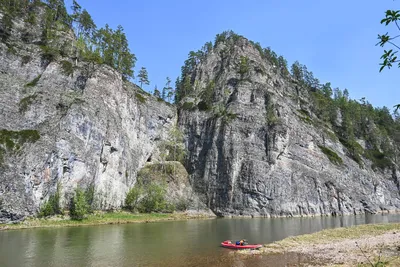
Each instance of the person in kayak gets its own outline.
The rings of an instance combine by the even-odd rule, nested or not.
[[[244,239],[239,240],[241,241],[236,241],[236,245],[241,245],[239,246],[247,245],[247,241]]]

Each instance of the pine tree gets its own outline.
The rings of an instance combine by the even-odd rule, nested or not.
[[[93,20],[91,16],[87,11],[85,8],[80,15],[78,22],[79,22],[79,34],[84,34],[86,38],[90,38],[90,37],[94,32],[96,29],[96,25]]]
[[[277,60],[278,62],[278,66],[282,74],[286,76],[286,75],[290,73],[289,72],[287,68],[287,64],[288,64],[286,59],[282,56],[279,56]]]
[[[182,97],[181,88],[181,82],[179,77],[178,76],[175,82],[175,92],[174,103],[177,104],[179,103]]]
[[[171,81],[169,77],[168,78],[167,76],[166,81],[167,79],[165,87],[164,86],[163,91],[164,101],[166,96],[167,100],[168,98],[168,102],[171,102],[172,98],[174,94],[174,91],[172,87],[171,86]]]
[[[71,7],[73,14],[71,16],[74,22],[78,21],[79,18],[81,13],[81,9],[82,9],[80,5],[78,4],[76,0],[73,0],[73,5]]]
[[[158,98],[162,97],[160,96],[160,92],[157,88],[157,84],[154,89],[153,95]]]
[[[166,89],[164,86],[162,90],[161,98],[166,101],[167,91],[166,93]]]
[[[96,48],[101,56],[103,62],[108,65],[112,67],[121,73],[124,79],[128,79],[129,77],[133,77],[133,68],[135,65],[136,59],[135,55],[131,53],[129,48],[127,39],[122,27],[123,26],[118,26],[116,31],[110,28],[107,23],[104,28],[99,29],[95,34],[93,38],[95,43]]]
[[[295,79],[301,82],[302,80],[303,82],[303,69],[301,65],[298,61],[296,61],[292,64],[291,69],[291,73],[294,79]]]
[[[147,85],[151,84],[150,83],[149,79],[148,78],[148,73],[146,68],[144,67],[142,67],[139,72],[138,77],[139,77],[139,81],[141,85],[140,87],[142,87],[143,83]]]

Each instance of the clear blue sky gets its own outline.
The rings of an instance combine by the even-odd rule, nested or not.
[[[138,59],[135,69],[136,74],[142,65],[147,68],[151,85],[144,88],[151,91],[156,84],[159,89],[164,86],[167,75],[174,82],[189,51],[200,49],[205,42],[213,40],[216,34],[226,30],[231,30],[252,40],[260,43],[264,47],[270,46],[274,51],[284,56],[290,64],[297,60],[308,67],[321,82],[331,82],[333,87],[348,88],[351,98],[358,99],[364,97],[375,106],[386,106],[391,108],[400,101],[400,90],[399,85],[400,69],[395,68],[379,73],[380,56],[383,50],[376,46],[378,33],[385,33],[389,30],[379,23],[387,9],[400,9],[400,2],[389,0],[250,0],[205,0],[201,1],[185,0],[154,0],[134,1],[126,0],[100,1],[78,0],[81,6],[89,11],[98,27],[102,27],[107,23],[114,28],[120,24],[124,27],[132,51]],[[66,0],[66,4],[70,6],[73,0]]]

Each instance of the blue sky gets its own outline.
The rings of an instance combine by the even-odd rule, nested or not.
[[[160,0],[130,1],[126,0],[100,1],[78,0],[78,3],[89,11],[98,27],[102,27],[107,23],[115,29],[119,24],[123,26],[129,41],[131,50],[138,59],[135,69],[136,74],[142,65],[147,68],[151,84],[144,89],[153,91],[154,85],[163,88],[167,75],[174,81],[179,74],[184,61],[191,50],[198,50],[207,41],[214,40],[215,35],[225,30],[231,30],[252,40],[260,43],[264,47],[270,46],[275,52],[284,56],[290,64],[297,60],[308,67],[321,82],[331,82],[333,87],[349,90],[351,99],[359,99],[364,97],[375,106],[386,106],[391,108],[400,101],[400,90],[399,86],[400,69],[395,68],[378,73],[382,48],[376,46],[378,33],[396,32],[394,28],[389,29],[379,23],[387,9],[400,9],[400,1],[384,0],[248,0],[205,0],[201,1],[185,0]],[[66,0],[66,4],[70,6],[73,0]]]

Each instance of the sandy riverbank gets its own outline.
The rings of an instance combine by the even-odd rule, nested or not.
[[[364,225],[346,228],[341,228],[324,230],[313,234],[287,238],[281,241],[266,245],[261,249],[257,251],[241,251],[236,253],[246,255],[245,259],[239,262],[246,264],[243,266],[351,266],[400,266],[400,224],[378,224],[376,225]],[[378,261],[382,264],[377,265]]]

